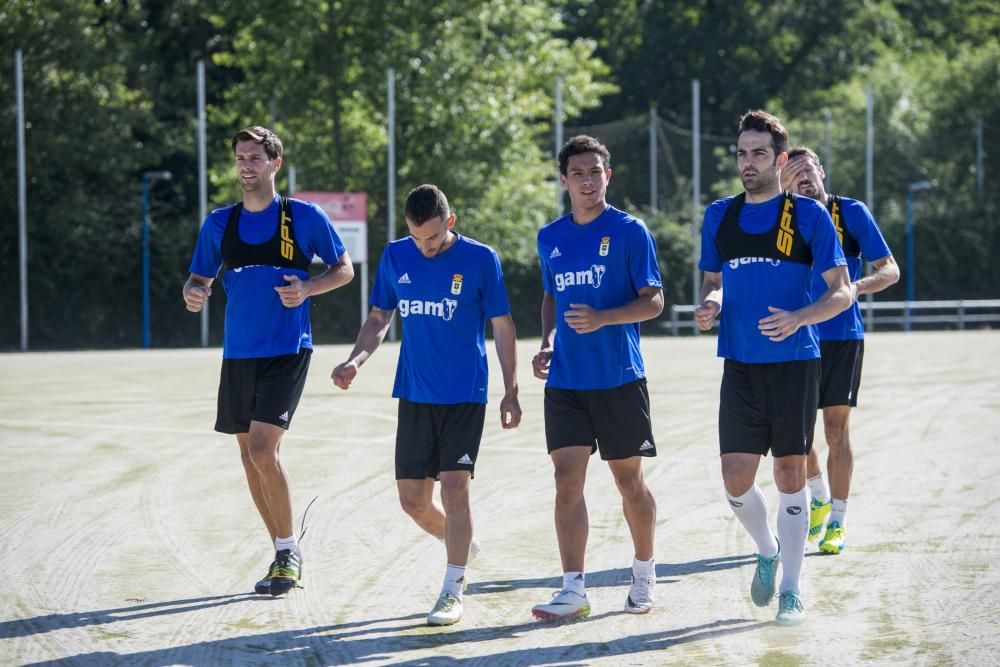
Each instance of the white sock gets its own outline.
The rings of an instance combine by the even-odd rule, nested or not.
[[[767,511],[762,494],[758,486],[754,485],[743,496],[735,497],[726,492],[729,505],[736,516],[755,542],[759,553],[763,556],[770,558],[778,554],[778,544],[768,525]]]
[[[298,547],[298,542],[296,537],[294,534],[290,537],[285,538],[277,537],[275,540],[275,551],[287,550],[294,552]]]
[[[804,552],[809,526],[809,498],[807,489],[803,487],[799,492],[788,494],[779,492],[779,506],[777,522],[778,537],[782,546],[782,580],[778,592],[794,591],[798,593],[800,589],[800,576],[804,558]]]
[[[650,578],[650,577],[655,578],[655,559],[652,558],[646,561],[639,560],[634,557],[632,568],[632,572],[635,579]]]
[[[466,567],[448,564],[442,586],[442,593],[450,593],[460,600],[462,599],[462,591],[465,579]]]
[[[823,503],[830,501],[831,497],[831,491],[826,479],[822,472],[814,477],[808,478],[807,483],[811,497],[816,499]]]
[[[848,501],[845,499],[832,499],[832,506],[830,518],[830,522],[837,521],[843,528],[845,521]]]
[[[582,596],[586,596],[585,581],[585,576],[583,572],[565,572],[563,575],[563,590],[566,590],[574,592]]]

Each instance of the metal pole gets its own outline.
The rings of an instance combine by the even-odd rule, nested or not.
[[[911,303],[914,299],[914,249],[913,226],[913,188],[908,188],[906,193],[905,210],[905,228],[907,261],[906,262],[906,302],[904,328],[906,332],[911,330]]]
[[[390,67],[387,71],[387,125],[388,141],[387,176],[387,244],[395,240],[395,232],[396,220],[395,216],[396,194],[395,136],[395,125],[394,70]],[[390,342],[397,340],[397,318],[393,318],[390,328],[389,335]]]
[[[296,191],[297,183],[297,177],[296,168],[294,165],[290,165],[288,171],[288,188],[287,193],[290,198]]]
[[[142,301],[142,347],[147,350],[150,346],[150,310],[149,263],[148,220],[148,203],[149,179],[144,175],[142,179],[142,210],[141,233],[141,256],[142,260],[141,277]]]
[[[203,225],[207,215],[207,160],[206,137],[206,118],[205,111],[206,103],[205,80],[205,62],[200,58],[197,62],[197,129],[199,184],[199,227]],[[207,347],[209,343],[209,303],[207,299],[203,305],[200,316],[200,338],[202,347]]]
[[[655,213],[658,209],[658,193],[657,144],[657,131],[658,117],[655,107],[650,107],[649,114],[649,156],[650,178],[650,209]]]
[[[699,79],[693,79],[691,88],[692,100],[692,181],[693,185],[692,208],[692,242],[693,246],[692,267],[692,303],[697,305],[700,292],[698,261],[700,257],[701,195],[701,165],[700,142],[701,127],[700,116],[700,83]],[[698,331],[697,327],[692,327],[693,332],[697,335]]]
[[[982,197],[984,189],[984,181],[983,160],[984,156],[983,139],[983,121],[981,117],[976,117],[976,179],[977,195]]]
[[[561,76],[556,77],[554,120],[555,130],[555,149],[554,153],[557,159],[560,151],[564,142],[563,129],[563,80]],[[558,175],[558,169],[557,167],[556,190],[556,216],[560,216],[564,208],[564,197],[563,188]]]
[[[22,351],[27,351],[29,346],[28,331],[28,281],[27,264],[28,260],[27,247],[26,200],[26,170],[24,129],[25,125],[22,52],[19,48],[15,53],[16,116],[17,124],[16,133],[17,155],[19,260],[20,320],[20,345]]]
[[[831,134],[832,117],[829,109],[824,109],[823,113],[824,119],[824,151],[823,162],[825,177],[824,188],[826,192],[831,192],[832,155]]]
[[[360,306],[361,325],[363,325],[367,317],[369,306],[368,300],[369,296],[368,291],[368,265],[367,258],[363,258],[361,265]]]
[[[866,150],[865,154],[866,160],[866,203],[873,216],[875,211],[874,182],[874,134],[873,89],[869,84],[866,88]],[[866,327],[869,331],[874,329],[874,318],[875,312],[873,306],[874,295],[870,293],[865,296],[868,305],[866,323]],[[865,275],[871,275],[870,263],[865,262]]]

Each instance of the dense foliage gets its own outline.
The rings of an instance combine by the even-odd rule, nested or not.
[[[796,140],[818,143],[825,109],[833,118],[834,191],[864,198],[864,88],[874,89],[876,154],[874,211],[900,261],[903,255],[903,197],[908,183],[931,178],[938,187],[917,197],[918,298],[996,297],[1000,276],[996,207],[1000,116],[1000,9],[985,0],[951,3],[910,0],[724,3],[707,0],[372,0],[362,3],[322,0],[207,2],[200,0],[112,0],[67,3],[56,0],[21,0],[0,10],[0,144],[7,161],[0,173],[0,264],[8,278],[0,294],[0,348],[15,348],[19,339],[15,117],[13,63],[15,49],[23,50],[27,149],[31,344],[33,349],[132,346],[140,342],[140,179],[143,171],[168,169],[175,179],[156,183],[151,199],[154,346],[195,345],[199,323],[184,310],[179,294],[198,227],[195,62],[207,61],[210,208],[237,198],[228,141],[235,128],[253,123],[273,126],[282,137],[300,189],[365,191],[369,194],[370,262],[377,262],[386,237],[386,71],[395,70],[398,185],[396,211],[410,186],[435,181],[448,193],[463,231],[497,247],[504,256],[519,329],[525,334],[537,331],[538,281],[533,249],[535,231],[556,213],[553,123],[555,79],[562,75],[567,124],[598,124],[646,114],[650,106],[677,126],[690,127],[690,80],[702,82],[702,131],[728,137],[740,112],[765,106],[787,118]],[[689,180],[679,176],[645,216],[659,241],[669,302],[687,303],[690,294],[691,212]],[[314,302],[315,331],[320,342],[352,340],[357,328],[359,287],[355,285]],[[733,189],[733,163],[723,142],[702,149],[705,202]],[[647,187],[628,152],[621,151],[610,199],[625,206],[647,201]],[[985,189],[976,189],[975,119],[985,128]],[[221,339],[222,297],[213,300],[212,339]]]

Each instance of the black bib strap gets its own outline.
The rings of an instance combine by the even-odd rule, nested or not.
[[[740,227],[739,220],[746,198],[745,192],[735,197],[725,211],[715,238],[717,248],[722,258],[727,261],[747,257],[789,261],[811,265],[812,261],[811,249],[804,240],[797,224],[796,205],[797,196],[789,192],[784,192],[775,223],[769,231],[759,234],[750,234]]]
[[[292,215],[291,201],[286,197],[280,197],[278,223],[274,237],[262,243],[252,244],[244,242],[239,236],[239,222],[243,207],[243,203],[237,203],[231,210],[221,242],[221,251],[224,270],[254,265],[265,265],[306,270],[310,262],[296,241]]]
[[[845,256],[860,257],[861,253],[860,245],[858,241],[850,232],[843,220],[842,204],[841,197],[834,195],[828,196],[827,208],[831,217]]]

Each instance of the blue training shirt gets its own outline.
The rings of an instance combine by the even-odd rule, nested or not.
[[[392,396],[414,402],[435,404],[486,403],[488,376],[485,334],[485,319],[508,315],[510,308],[499,258],[492,248],[459,234],[454,244],[442,253],[432,258],[425,257],[410,236],[390,243],[385,250],[377,270],[371,296],[371,305],[384,310],[397,310],[402,323],[403,335]]]
[[[848,231],[859,243],[863,257],[869,261],[874,261],[890,256],[891,252],[874,218],[863,202],[845,197],[840,197],[841,207],[841,218]],[[828,320],[816,325],[820,340],[858,340],[864,338],[864,325],[859,306],[856,300],[850,308]],[[851,282],[856,282],[861,278],[862,260],[859,256],[846,256],[847,264]],[[828,289],[820,274],[814,272],[812,290],[813,299],[817,299]]]
[[[303,348],[312,348],[311,328],[309,315],[310,299],[294,309],[283,306],[274,287],[286,285],[283,275],[297,275],[303,280],[308,279],[308,271],[282,267],[255,265],[227,270],[221,278],[227,297],[223,349],[223,358],[264,358],[297,353]],[[317,255],[326,264],[336,264],[346,249],[323,210],[313,203],[290,198],[295,239],[303,253],[310,259]],[[211,211],[202,226],[189,270],[192,274],[214,279],[222,265],[221,243],[233,205]],[[238,228],[240,240],[249,244],[266,243],[277,233],[279,219],[279,197],[275,196],[271,204],[261,212],[241,211]]]
[[[643,287],[662,287],[654,240],[643,221],[609,205],[597,218],[585,225],[574,223],[571,212],[538,230],[537,243],[544,291],[555,299],[556,330],[546,386],[556,388],[582,390],[614,388],[646,377],[640,348],[640,324],[636,323],[606,326],[589,333],[578,333],[565,322],[564,315],[571,303],[588,305],[598,310],[620,307],[636,299]]]
[[[702,234],[702,247],[699,268],[706,272],[722,272],[723,299],[718,338],[718,356],[746,363],[769,363],[819,358],[818,332],[814,326],[801,327],[796,333],[782,341],[773,342],[759,331],[759,320],[770,315],[768,306],[794,311],[811,303],[812,268],[806,264],[778,259],[747,257],[724,261],[716,244],[716,236],[724,214],[734,197],[728,197],[711,204],[705,212]],[[803,238],[812,251],[814,269],[818,274],[846,263],[830,216],[823,205],[807,197],[797,197],[796,202],[796,221]],[[785,199],[783,193],[765,202],[744,204],[740,214],[739,226],[745,233],[760,234],[769,232],[777,222],[779,209]]]

